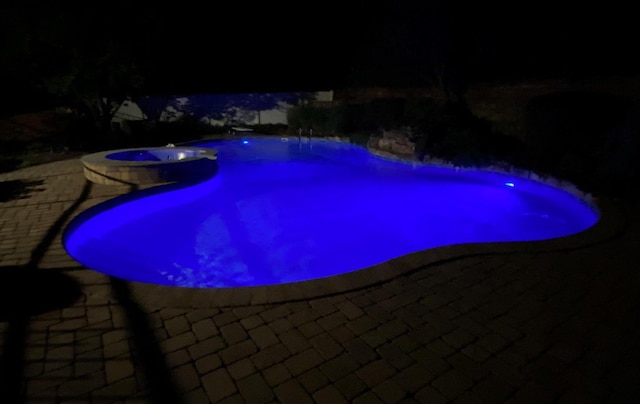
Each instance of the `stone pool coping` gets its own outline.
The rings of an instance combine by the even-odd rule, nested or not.
[[[130,282],[131,290],[136,300],[151,308],[158,308],[170,305],[174,307],[203,308],[229,307],[288,302],[328,296],[373,286],[430,266],[470,257],[558,251],[584,248],[610,240],[624,229],[625,215],[613,201],[603,199],[595,201],[601,215],[599,221],[589,229],[576,234],[547,240],[515,242],[477,243],[452,245],[424,250],[387,261],[378,265],[347,273],[324,278],[277,285],[224,288],[195,288],[158,285],[140,282]]]
[[[172,182],[192,181],[205,178],[214,175],[217,167],[217,151],[211,148],[184,146],[156,147],[116,149],[86,155],[81,158],[85,177],[92,182],[105,185],[139,185],[160,184]],[[137,161],[108,159],[108,155],[127,152],[146,152],[155,150],[174,151],[177,155],[180,151],[198,154],[194,156],[181,159],[153,161]]]

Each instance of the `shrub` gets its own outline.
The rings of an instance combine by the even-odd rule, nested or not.
[[[371,134],[367,132],[357,132],[349,134],[349,139],[350,143],[365,147],[367,146],[369,141],[371,137]]]
[[[590,184],[596,167],[602,165],[603,160],[612,157],[603,155],[607,142],[608,133],[621,123],[625,118],[625,114],[632,104],[624,98],[612,95],[581,91],[572,91],[544,95],[532,99],[527,106],[526,115],[526,133],[525,142],[530,155],[530,160],[533,168],[567,180],[582,184]]]
[[[348,108],[342,105],[338,105],[329,107],[320,107],[307,104],[289,108],[287,117],[290,130],[297,133],[298,129],[302,129],[306,135],[311,128],[317,134],[326,134],[335,135],[349,132],[350,130],[348,123]]]

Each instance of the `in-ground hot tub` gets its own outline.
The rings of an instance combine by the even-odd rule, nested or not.
[[[85,177],[95,183],[111,185],[140,185],[179,182],[197,181],[212,177],[217,172],[217,153],[215,149],[198,147],[178,147],[169,146],[163,147],[120,149],[95,153],[83,156],[81,160],[84,168]]]

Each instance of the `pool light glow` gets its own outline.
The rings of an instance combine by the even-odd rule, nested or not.
[[[206,288],[274,285],[323,278],[371,267],[411,253],[454,244],[543,240],[575,234],[593,226],[600,219],[597,210],[573,194],[547,184],[521,178],[516,189],[511,175],[480,170],[460,170],[407,163],[375,156],[363,148],[349,143],[316,139],[309,143],[283,142],[278,138],[252,138],[201,142],[198,146],[216,149],[219,168],[215,177],[197,184],[180,187],[160,186],[98,205],[84,212],[71,222],[63,238],[65,249],[78,262],[97,271],[128,280],[171,286]]]

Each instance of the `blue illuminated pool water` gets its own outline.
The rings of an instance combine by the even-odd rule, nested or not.
[[[72,222],[64,238],[65,248],[72,257],[89,268],[124,279],[157,284],[192,287],[231,287],[279,284],[326,277],[365,268],[413,252],[446,245],[476,242],[499,242],[541,240],[571,235],[587,229],[597,222],[599,212],[570,193],[541,183],[493,172],[458,170],[399,162],[376,157],[364,149],[347,143],[315,140],[311,143],[269,138],[256,138],[247,140],[220,140],[194,145],[216,148],[220,170],[213,179],[187,187],[171,186],[119,199],[90,210]]]

